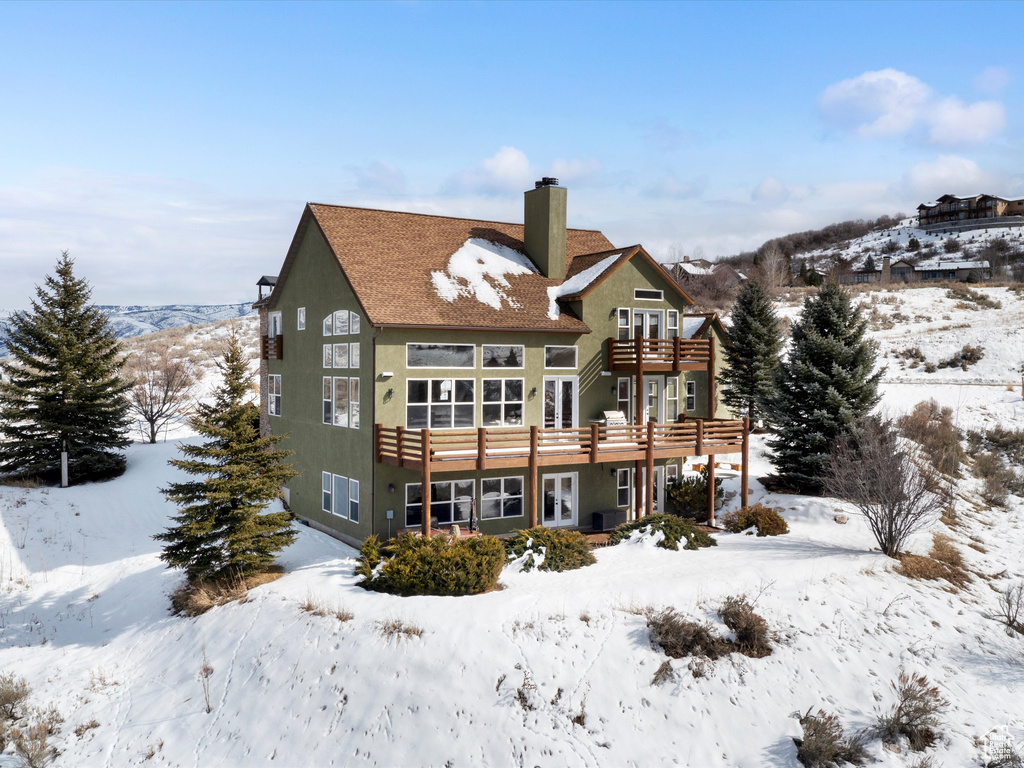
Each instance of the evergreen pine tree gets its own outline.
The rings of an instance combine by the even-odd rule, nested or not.
[[[725,351],[727,366],[722,375],[725,404],[736,410],[745,410],[752,420],[763,402],[774,397],[774,378],[783,344],[782,334],[769,295],[757,279],[747,281],[739,293],[733,307],[731,324],[729,328],[730,342]]]
[[[223,384],[215,391],[213,404],[201,404],[189,424],[207,440],[201,445],[181,445],[180,450],[186,458],[170,460],[172,465],[199,479],[172,484],[162,491],[165,497],[179,506],[179,514],[173,518],[175,526],[154,537],[166,543],[160,558],[169,566],[184,568],[190,581],[247,576],[268,569],[276,553],[293,542],[295,535],[288,511],[264,513],[269,503],[278,497],[280,486],[299,473],[279,462],[293,452],[274,449],[284,436],[259,436],[258,409],[247,400],[253,384],[238,335],[233,329],[227,349],[218,366],[223,375]]]
[[[775,453],[773,461],[785,486],[805,492],[820,492],[831,448],[850,433],[857,420],[868,414],[878,401],[877,384],[883,371],[872,373],[875,361],[875,351],[864,337],[866,326],[859,309],[853,306],[849,294],[831,280],[817,295],[806,299],[801,317],[792,327],[792,344],[788,359],[781,364],[775,376],[777,395],[765,404],[766,417],[775,435],[769,442]]]
[[[9,360],[0,365],[3,375],[0,385],[0,474],[34,477],[49,481],[59,481],[62,450],[68,451],[69,482],[110,478],[123,473],[127,462],[120,450],[128,445],[129,411],[125,394],[131,385],[118,376],[123,363],[120,346],[103,311],[90,304],[91,289],[87,281],[74,277],[72,261],[65,250],[57,263],[54,275],[46,276],[44,286],[36,286],[36,298],[31,301],[31,311],[14,313],[7,322]]]

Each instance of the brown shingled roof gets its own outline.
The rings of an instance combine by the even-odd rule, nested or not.
[[[313,222],[320,229],[373,326],[418,326],[456,328],[555,331],[586,333],[590,329],[563,306],[558,320],[549,320],[547,288],[561,283],[538,274],[508,275],[509,288],[505,289],[518,307],[504,306],[499,310],[465,295],[452,302],[443,301],[434,290],[430,273],[447,269],[449,258],[471,238],[487,240],[524,253],[523,225],[311,203],[306,207],[278,279],[269,305],[274,306],[308,226]],[[579,272],[575,259],[611,249],[612,245],[600,231],[568,229],[566,246],[569,275]]]

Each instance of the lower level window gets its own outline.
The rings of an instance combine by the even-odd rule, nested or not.
[[[696,384],[692,381],[686,381],[686,411],[692,411],[696,409]]]
[[[631,470],[627,468],[621,468],[616,470],[617,497],[616,506],[621,507],[629,507],[630,503]]]
[[[281,375],[268,375],[268,411],[269,415],[281,416]]]
[[[509,517],[518,517],[523,515],[523,476],[518,477],[490,478],[481,480],[481,519],[487,519]]]
[[[327,472],[322,472],[322,509],[343,519],[347,519],[355,523],[359,523],[359,481]]]
[[[454,523],[468,523],[474,499],[474,480],[459,480],[430,483],[430,513],[433,520],[442,525]],[[406,485],[406,527],[422,526],[423,494],[422,483]]]

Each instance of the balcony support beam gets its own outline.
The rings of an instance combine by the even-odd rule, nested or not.
[[[431,466],[429,444],[429,428],[421,429],[422,453],[423,457],[421,473],[421,533],[424,538],[429,539],[431,535]]]
[[[528,469],[529,483],[528,528],[535,528],[538,524],[538,505],[537,501],[538,491],[538,466],[537,462],[539,442],[539,428],[535,425],[530,427],[530,449]]]
[[[653,497],[654,485],[654,446],[655,420],[648,420],[646,436],[646,449],[645,456],[646,472],[645,497],[646,515],[651,516],[654,512],[654,501]]]

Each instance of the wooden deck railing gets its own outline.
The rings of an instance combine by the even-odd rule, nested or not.
[[[668,339],[654,339],[637,337],[627,340],[609,339],[609,370],[636,372],[638,365],[638,361],[642,361],[643,371],[666,371],[677,372],[695,370],[706,370],[713,362],[712,339],[684,339],[679,337]]]
[[[589,427],[567,429],[513,428],[433,431],[375,425],[375,444],[376,460],[381,463],[413,469],[422,469],[426,460],[434,471],[464,471],[528,466],[532,458],[539,466],[637,461],[646,459],[649,447],[655,458],[682,457],[742,452],[745,431],[742,420],[697,420],[680,423],[614,426],[593,424]]]
[[[278,335],[272,338],[269,338],[265,336],[261,336],[261,359],[283,359],[283,335]]]

